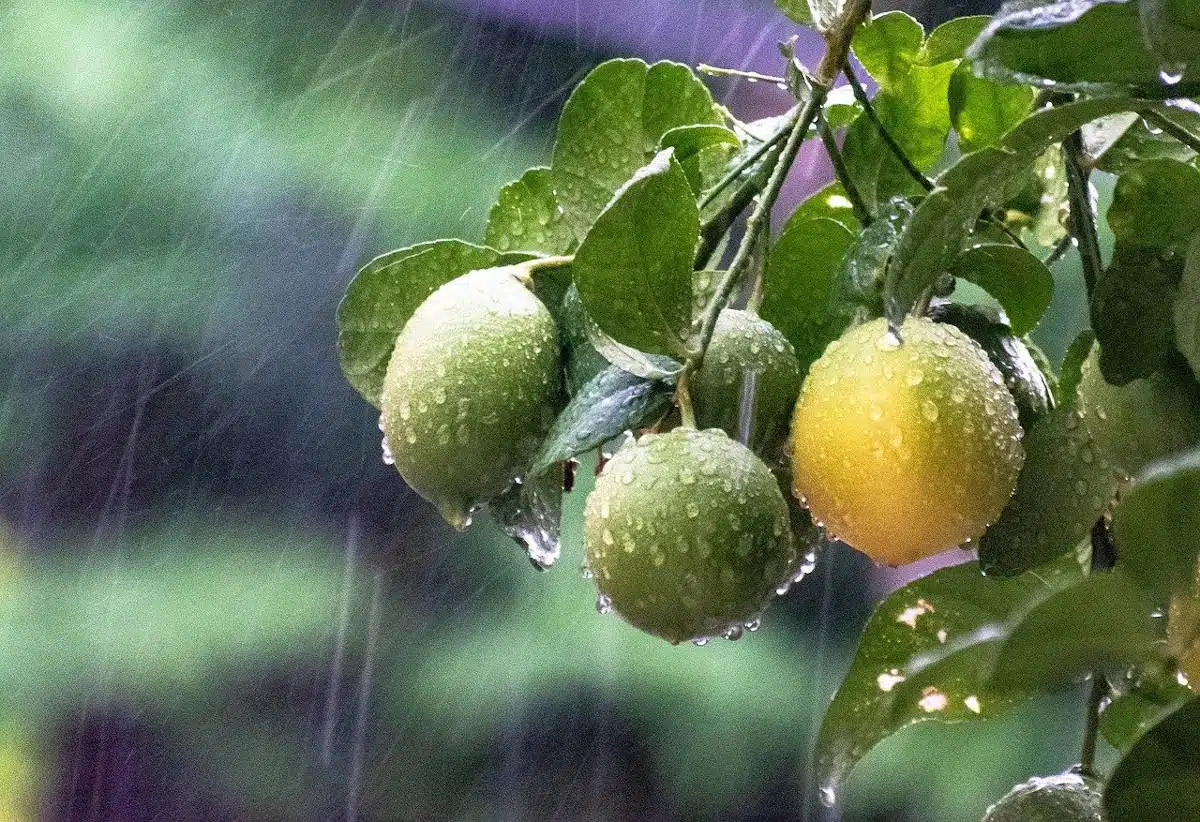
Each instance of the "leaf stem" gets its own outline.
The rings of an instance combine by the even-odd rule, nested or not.
[[[1071,233],[1078,241],[1087,295],[1090,302],[1097,281],[1103,271],[1103,263],[1097,230],[1095,214],[1091,202],[1089,186],[1089,173],[1083,166],[1082,157],[1084,149],[1081,131],[1076,131],[1063,142],[1062,147],[1066,170],[1071,217]]]
[[[1143,118],[1158,127],[1164,132],[1192,150],[1200,154],[1200,137],[1181,127],[1164,115],[1152,109],[1142,111]]]
[[[1085,776],[1096,776],[1094,767],[1101,709],[1104,700],[1110,693],[1109,685],[1104,675],[1098,671],[1093,671],[1087,709],[1086,722],[1081,751],[1080,769]]]
[[[850,85],[855,98],[860,104],[883,142],[912,178],[926,191],[932,191],[935,183],[914,164],[881,121],[871,101],[853,68],[847,63],[843,72]]]
[[[707,267],[709,259],[738,217],[762,190],[769,180],[770,172],[774,169],[778,154],[777,149],[775,156],[768,156],[757,171],[741,185],[728,204],[703,224],[701,228],[701,241],[696,252],[694,264],[696,268]]]
[[[699,207],[702,209],[711,203],[717,195],[740,177],[744,172],[752,167],[777,145],[781,141],[787,137],[800,113],[800,106],[796,106],[788,113],[787,120],[779,129],[764,140],[761,145],[748,155],[725,175],[710,189],[703,194],[699,201]]]
[[[818,132],[833,166],[837,178],[850,201],[855,216],[863,226],[869,225],[874,219],[870,210],[864,201],[853,180],[845,163],[831,128],[823,115],[819,114],[817,120]]]

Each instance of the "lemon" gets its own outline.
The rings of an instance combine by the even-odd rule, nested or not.
[[[732,437],[739,439],[743,396],[754,404],[748,419],[748,443],[755,452],[768,456],[775,454],[784,441],[800,384],[799,364],[792,345],[773,325],[745,311],[725,308],[718,317],[713,335],[701,366],[690,379],[698,428],[721,428]]]
[[[1078,774],[1068,773],[1046,777],[1035,777],[1017,786],[987,810],[982,822],[1103,822],[1102,793],[1097,783]]]
[[[435,505],[448,522],[461,530],[469,524],[472,509],[503,492],[527,466],[552,423],[560,400],[560,355],[556,329],[549,311],[509,268],[472,271],[441,286],[420,305],[401,331],[388,366],[381,396],[381,425],[398,472],[417,493]]]
[[[898,566],[978,539],[1001,512],[1013,491],[1024,456],[1016,406],[999,372],[980,347],[956,327],[910,317],[895,335],[881,318],[853,328],[829,346],[812,367],[796,406],[792,427],[794,490],[829,534],[849,543],[876,561]]]
[[[674,643],[740,632],[742,626],[757,618],[789,571],[795,558],[787,503],[773,474],[752,451],[718,429],[678,428],[665,434],[648,434],[624,444],[602,470],[587,501],[584,530],[587,562],[603,600],[633,626]]]

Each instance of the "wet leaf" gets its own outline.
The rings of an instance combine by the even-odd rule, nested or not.
[[[1164,248],[1185,242],[1200,228],[1200,169],[1174,160],[1160,159],[1143,162],[1127,170],[1118,180],[1107,216],[1108,222],[1119,242],[1131,246],[1151,246]]]
[[[842,185],[835,181],[826,186],[811,196],[799,205],[789,218],[789,223],[822,218],[838,222],[850,231],[857,233],[861,227],[854,213],[853,207]]]
[[[692,260],[699,233],[699,219],[695,200],[683,170],[666,149],[625,184],[599,216],[576,252],[573,266],[575,283],[587,312],[602,330],[618,342],[645,352],[687,357],[692,311]]]
[[[1125,493],[1113,514],[1113,536],[1118,548],[1122,568],[1165,601],[1171,592],[1183,590],[1192,582],[1200,550],[1200,449],[1152,464],[1139,475],[1131,489]]]
[[[899,83],[910,71],[920,55],[924,39],[924,29],[918,21],[902,11],[889,11],[872,17],[854,33],[852,45],[855,56],[882,88],[889,88]]]
[[[1174,681],[1170,681],[1152,686],[1137,685],[1115,699],[1103,712],[1100,719],[1100,731],[1107,742],[1119,751],[1128,751],[1145,732],[1196,695],[1189,688]]]
[[[1095,334],[1089,329],[1085,329],[1069,344],[1059,371],[1059,381],[1056,396],[1057,401],[1060,406],[1072,406],[1076,400],[1076,389],[1081,380],[1083,363],[1087,360],[1095,341]]]
[[[1096,166],[1099,170],[1115,174],[1121,174],[1138,164],[1152,159],[1169,159],[1187,163],[1194,163],[1197,156],[1195,151],[1161,129],[1160,125],[1151,125],[1146,120],[1135,115],[1125,115],[1123,119],[1115,122],[1107,133],[1094,134],[1095,144],[1087,149],[1096,159]],[[1200,140],[1200,114],[1172,106],[1164,106],[1156,109],[1157,113]]]
[[[693,191],[698,194],[704,189],[706,183],[702,162],[704,151],[715,148],[724,148],[730,153],[740,148],[741,142],[734,132],[722,125],[706,124],[678,126],[669,130],[662,137],[659,143],[660,149],[673,148],[676,159],[683,167]]]
[[[1200,819],[1200,698],[1193,698],[1174,711],[1142,736],[1123,758],[1112,773],[1105,788],[1104,805],[1108,818],[1125,822],[1169,822],[1173,820]]]
[[[649,65],[638,59],[620,59],[603,62],[576,87],[564,107],[559,121],[551,168],[553,186],[567,222],[581,241],[595,220],[629,179],[654,157],[663,135],[676,127],[700,124],[723,125],[723,118],[705,85],[685,65],[664,61]]]
[[[540,570],[548,569],[556,563],[560,553],[563,483],[563,468],[560,463],[539,473],[533,472],[522,480],[515,482],[499,497],[490,501],[488,507],[493,519],[501,530],[516,541],[527,554],[531,562]]]
[[[960,254],[949,269],[954,276],[973,282],[989,293],[1001,304],[1009,318],[1013,333],[1019,336],[1027,333],[1035,327],[1048,306],[1053,294],[1053,275],[1040,259],[1018,246],[988,243],[974,246]]]
[[[501,191],[496,202],[490,210],[485,235],[486,244],[503,252],[518,251],[546,254],[562,254],[570,250],[575,242],[574,234],[566,223],[553,191],[550,169],[546,168],[534,168],[525,172],[521,178],[506,185]]]
[[[659,416],[670,406],[674,387],[670,382],[642,378],[614,366],[610,366],[583,387],[559,416],[546,439],[532,469],[531,474],[543,473],[553,464],[585,452],[629,430],[635,429]]]
[[[1190,244],[1178,291],[1175,298],[1173,316],[1175,332],[1175,344],[1190,365],[1194,375],[1200,380],[1200,234]]]
[[[923,45],[916,61],[922,65],[935,65],[945,62],[962,58],[968,48],[991,20],[988,16],[977,15],[954,18],[938,26],[931,32]]]
[[[1136,379],[1146,377],[1163,367],[1173,350],[1174,338],[1173,319],[1174,305],[1183,266],[1183,259],[1158,247],[1129,245],[1123,240],[1118,240],[1111,262],[1095,285],[1090,306],[1091,324],[1100,345],[1100,368],[1106,380],[1114,385],[1124,385]]]
[[[413,312],[438,287],[471,270],[486,268],[498,263],[502,255],[493,249],[456,240],[439,240],[392,251],[375,258],[360,269],[349,285],[338,310],[338,345],[342,371],[352,386],[372,405],[379,407],[384,374],[398,335]]]

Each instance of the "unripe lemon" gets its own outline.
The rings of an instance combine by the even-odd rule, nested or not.
[[[437,507],[445,519],[460,530],[468,525],[472,508],[502,493],[527,465],[551,425],[559,399],[561,378],[558,336],[549,311],[526,286],[505,268],[472,271],[443,285],[422,303],[401,331],[387,369],[381,397],[381,424],[399,473],[414,490]]]
[[[800,384],[799,364],[792,345],[773,325],[745,311],[726,308],[718,317],[712,338],[701,366],[691,378],[691,388],[697,423],[700,428],[721,428],[734,439],[740,436],[740,408],[746,386],[754,389],[748,395],[754,404],[750,419],[749,446],[758,453],[771,456],[783,443]]]
[[[648,434],[626,443],[605,466],[587,500],[584,531],[587,561],[600,593],[623,618],[636,627],[674,643],[724,634],[756,619],[787,574],[794,559],[787,503],[773,474],[753,452],[718,429],[703,430],[680,428],[664,434]]]
[[[1153,461],[1187,449],[1200,442],[1200,392],[1190,374],[1173,367],[1122,386],[1111,385],[1104,378],[1099,368],[1097,347],[1094,348],[1082,367],[1081,378],[1077,389],[1079,406],[1089,431],[1105,459],[1121,472],[1132,475]]]
[[[898,566],[975,540],[996,520],[1012,493],[1024,457],[1017,410],[999,372],[979,346],[957,328],[912,317],[904,322],[897,337],[882,318],[856,327],[831,344],[813,366],[802,388],[793,420],[794,490],[828,531],[879,562]]]
[[[1065,773],[1048,777],[1035,777],[1017,786],[987,810],[982,822],[1103,822],[1102,793],[1098,783],[1074,773]]]

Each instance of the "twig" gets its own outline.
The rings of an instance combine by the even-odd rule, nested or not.
[[[833,166],[837,178],[851,203],[855,216],[863,226],[869,225],[873,219],[873,215],[863,199],[847,168],[832,131],[823,114],[819,114],[817,120],[818,132]]]
[[[745,171],[753,166],[789,134],[800,111],[800,106],[796,106],[789,112],[787,120],[776,132],[771,135],[758,147],[727,173],[710,189],[704,193],[699,202],[699,207],[702,209],[713,201],[717,195],[740,177]]]
[[[699,72],[712,76],[734,77],[752,82],[765,82],[786,87],[786,78],[763,74],[757,72],[716,66],[701,63],[696,67]]]
[[[912,178],[926,191],[932,191],[935,184],[914,164],[881,121],[871,101],[853,69],[850,65],[846,65],[843,72],[850,85],[855,98],[862,105],[864,112],[875,128],[883,142]]]
[[[694,267],[699,268],[707,267],[710,259],[726,234],[740,215],[763,189],[768,181],[778,155],[774,157],[768,156],[756,173],[746,180],[726,205],[701,226],[701,239],[694,258]]]
[[[1092,675],[1092,682],[1088,700],[1086,722],[1081,752],[1080,770],[1084,775],[1095,776],[1094,765],[1101,709],[1104,699],[1109,695],[1110,689],[1106,678],[1101,672],[1095,671]]]
[[[1044,265],[1048,267],[1052,266],[1064,257],[1074,244],[1074,237],[1069,231],[1054,247],[1043,261]]]
[[[1097,231],[1095,214],[1091,202],[1088,179],[1090,173],[1084,169],[1082,161],[1083,147],[1082,134],[1077,130],[1063,142],[1062,147],[1067,176],[1069,201],[1071,210],[1071,232],[1078,241],[1087,295],[1090,301],[1096,283],[1103,271],[1103,263]]]

